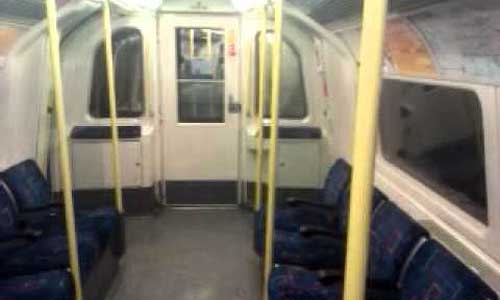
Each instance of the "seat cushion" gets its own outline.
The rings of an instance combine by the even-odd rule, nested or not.
[[[67,239],[65,235],[56,235],[52,236],[46,236],[42,237],[25,247],[17,249],[8,255],[0,258],[0,277],[33,274],[58,269],[66,269],[69,265],[69,257]],[[99,244],[96,236],[91,234],[86,233],[78,235],[78,245],[79,259],[82,278],[86,278],[99,255]]]
[[[90,211],[82,211],[76,212],[75,221],[78,234],[88,232],[97,234],[99,238],[99,243],[102,250],[106,246],[118,226],[120,216],[115,208],[106,207]],[[40,230],[50,235],[61,234],[65,234],[65,228],[64,213],[62,209],[55,210],[53,209],[48,209],[43,211],[39,211],[35,213],[26,214],[25,223],[31,228]]]
[[[347,162],[342,159],[338,159],[331,168],[325,180],[324,186],[322,192],[322,202],[332,205],[338,205],[339,201],[343,199],[346,188],[350,181],[351,172],[351,168]]]
[[[395,284],[400,275],[400,273],[407,258],[418,242],[428,235],[427,231],[412,219],[394,204],[390,202],[386,202],[378,208],[373,217],[370,229],[370,248],[369,271],[369,277],[373,280],[386,282],[390,284]]]
[[[341,287],[340,284],[334,284],[326,286],[321,283],[317,275],[313,272],[311,272],[289,267],[275,267],[272,272],[270,278],[268,290],[270,300],[331,300],[342,299]]]
[[[10,191],[3,181],[0,180],[0,238],[4,238],[15,234],[17,230],[17,212],[14,206],[13,200],[15,201],[10,193]]]
[[[406,271],[402,277],[401,288],[402,299],[463,300],[494,300],[499,298],[495,292],[489,287],[474,273],[436,241],[431,240],[423,245],[418,251],[410,262]]]
[[[299,232],[301,225],[318,226],[329,228],[333,228],[336,226],[335,221],[334,212],[329,210],[311,207],[290,207],[279,210],[277,210],[275,214],[275,230],[293,232]],[[264,227],[265,221],[264,210],[262,209],[255,214],[254,246],[257,253],[262,248],[264,236]]]
[[[347,231],[349,218],[350,204],[350,188],[348,188],[344,194],[342,201],[340,201],[337,207],[336,215],[335,226],[334,230],[340,234],[347,236]],[[373,194],[372,212],[378,209],[381,204],[388,201],[386,195],[382,193],[379,189],[375,188]]]
[[[43,175],[35,161],[31,160],[27,160],[9,168],[3,172],[3,176],[13,193],[21,210],[34,209],[50,204],[52,201],[51,189],[49,184]]]
[[[31,300],[37,299],[44,300],[69,300],[73,298],[73,294],[72,283],[70,278],[70,274],[65,271],[50,271],[52,272],[43,273],[35,275],[23,276],[6,279],[0,279],[0,299]]]
[[[299,233],[293,233],[280,231],[276,231],[274,235],[274,262],[280,264],[302,266],[310,269],[333,268],[337,269],[344,267],[345,248],[345,241],[325,236],[304,237]]]

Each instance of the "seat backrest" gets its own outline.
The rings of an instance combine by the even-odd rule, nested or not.
[[[333,165],[330,169],[325,181],[322,193],[322,201],[329,204],[333,205],[337,205],[341,201],[348,186],[350,181],[351,171],[351,167],[346,161],[342,159],[338,159]]]
[[[370,230],[370,239],[369,278],[373,280],[396,285],[399,278],[405,262],[414,248],[422,238],[428,236],[427,232],[422,226],[417,223],[392,202],[387,201],[380,205],[373,214]]]
[[[421,246],[409,262],[405,272],[402,275],[400,284],[402,299],[444,300],[494,300],[498,299],[498,295],[475,274],[439,243],[433,240],[429,240]]]
[[[4,181],[0,180],[0,237],[3,238],[7,236],[11,236],[15,234],[17,230],[17,213],[18,213],[14,198],[10,190]]]
[[[347,234],[348,222],[350,206],[350,187],[348,187],[345,192],[343,198],[339,203],[337,213],[336,211],[337,220],[336,224],[337,226],[336,231],[342,233]],[[383,202],[388,201],[386,196],[379,190],[375,187],[373,194],[372,212],[378,209],[378,208]]]
[[[43,175],[36,162],[32,160],[26,160],[11,167],[2,173],[6,182],[12,191],[17,202],[21,210],[28,209],[36,209],[51,203],[52,200],[51,189],[49,184]]]

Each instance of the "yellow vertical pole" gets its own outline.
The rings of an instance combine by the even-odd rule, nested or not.
[[[208,55],[207,55],[209,60],[213,59],[212,58],[212,46],[213,48],[212,41],[212,30],[210,29],[208,29],[207,36],[207,41]]]
[[[269,150],[268,173],[268,196],[266,204],[265,234],[264,253],[264,277],[262,293],[264,300],[267,300],[268,296],[267,289],[272,269],[273,261],[273,247],[274,223],[276,184],[276,167],[277,153],[279,110],[279,104],[281,77],[281,58],[283,14],[283,0],[274,0],[274,35],[272,59],[272,74],[271,97],[271,116]]]
[[[109,0],[103,0],[102,12],[103,22],[103,28],[106,60],[106,64],[108,87],[108,91],[109,111],[111,128],[112,144],[112,169],[115,191],[115,206],[121,215],[124,211],[123,206],[121,184],[121,172],[119,148],[119,142],[117,122],[116,99],[115,80],[112,41],[111,14]]]
[[[72,185],[68,144],[67,135],[63,94],[62,75],[60,57],[60,42],[59,33],[57,27],[57,8],[54,0],[45,0],[50,50],[50,60],[52,80],[54,91],[54,102],[60,161],[60,169],[64,200],[65,223],[66,227],[68,248],[69,250],[69,261],[72,275],[74,279],[75,299],[82,300],[82,290],[78,255],[77,238],[75,225],[73,199],[72,194]]]
[[[355,130],[353,156],[353,171],[351,187],[351,207],[349,217],[346,266],[344,289],[344,300],[362,300],[365,296],[368,256],[370,219],[372,200],[374,173],[374,165],[379,102],[381,79],[381,72],[387,0],[364,0],[360,55],[360,59],[355,120]]]
[[[266,92],[267,54],[267,21],[268,23],[267,14],[267,6],[262,7],[262,19],[259,40],[259,73],[258,108],[256,120],[257,131],[256,140],[256,156],[255,191],[254,210],[257,211],[262,207],[262,186],[263,152],[263,127],[262,125],[264,117],[264,109]]]
[[[190,32],[190,58],[193,59],[195,55],[195,50],[194,33],[194,29],[190,29],[189,34]]]

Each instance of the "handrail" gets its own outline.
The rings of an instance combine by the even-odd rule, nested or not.
[[[111,128],[112,146],[112,170],[115,192],[115,205],[119,213],[124,214],[121,184],[121,172],[119,148],[119,142],[117,122],[116,101],[115,78],[114,70],[113,51],[112,39],[111,16],[110,5],[109,0],[103,0],[102,12],[103,22],[103,29],[106,59],[106,66],[108,86],[108,91],[109,111]]]
[[[348,232],[346,266],[344,289],[344,300],[361,300],[365,298],[369,240],[370,217],[372,202],[377,128],[378,122],[378,113],[381,84],[381,75],[385,21],[387,10],[387,0],[364,0],[360,54],[360,61],[355,118],[355,129],[353,155],[353,173],[352,178]]]
[[[255,122],[257,127],[256,142],[256,156],[255,191],[254,210],[257,211],[262,207],[262,186],[263,152],[263,127],[262,123],[264,118],[264,109],[266,92],[267,50],[267,41],[266,37],[267,31],[267,6],[264,6],[261,11],[262,15],[262,19],[259,40],[259,73],[258,108],[257,117]]]
[[[267,300],[268,296],[267,289],[272,269],[273,261],[273,247],[274,225],[275,202],[276,192],[276,168],[278,133],[279,104],[281,77],[281,60],[282,38],[283,12],[283,0],[274,0],[274,35],[272,61],[272,74],[271,97],[271,116],[268,165],[268,196],[266,206],[264,256],[264,278],[263,283],[264,287],[262,290],[264,300]]]
[[[74,280],[75,300],[82,300],[82,287],[81,283],[76,231],[75,225],[74,210],[72,192],[72,184],[67,136],[62,79],[61,63],[60,58],[60,40],[57,25],[57,8],[54,0],[46,0],[46,13],[50,50],[50,60],[52,80],[54,91],[54,103],[58,141],[59,145],[60,167],[61,176],[64,200],[65,221],[69,254],[69,260],[71,272]]]

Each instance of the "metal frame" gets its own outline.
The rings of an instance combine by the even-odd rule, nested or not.
[[[264,255],[264,276],[262,292],[262,299],[268,299],[268,294],[267,289],[273,264],[273,248],[274,226],[275,203],[276,191],[276,170],[278,135],[278,122],[281,75],[281,61],[282,39],[283,11],[283,0],[274,0],[274,35],[272,63],[271,109],[271,116],[269,148],[268,173],[268,196],[266,204]]]
[[[267,44],[266,37],[268,24],[267,13],[267,6],[264,6],[261,11],[262,19],[259,40],[260,38],[259,49],[259,75],[258,107],[259,109],[255,120],[257,129],[256,134],[256,156],[255,191],[254,210],[257,211],[262,207],[262,186],[263,152],[263,131],[264,109],[266,90],[266,79],[267,57]]]
[[[344,300],[361,300],[365,298],[369,241],[370,217],[372,203],[376,142],[378,123],[378,117],[379,99],[381,87],[381,73],[385,24],[387,9],[387,0],[364,0],[360,55],[360,62],[357,93],[353,158],[353,170],[351,186],[350,210],[349,217],[347,247],[346,267],[344,287]]]
[[[119,150],[119,142],[117,122],[116,99],[115,81],[112,38],[111,17],[111,13],[109,0],[103,0],[102,12],[103,24],[103,30],[105,46],[107,81],[108,79],[108,95],[109,105],[110,121],[112,141],[112,171],[115,189],[115,206],[120,214],[124,214],[121,184],[121,170]]]
[[[71,272],[74,280],[75,300],[82,300],[82,288],[80,272],[77,237],[76,233],[74,211],[72,191],[72,184],[66,124],[64,104],[60,50],[60,40],[57,25],[57,9],[55,0],[46,0],[46,14],[50,51],[50,60],[52,80],[54,91],[54,102],[57,136],[58,135],[60,168],[63,191],[65,221],[69,254],[69,261]]]

